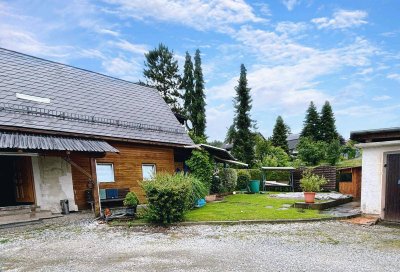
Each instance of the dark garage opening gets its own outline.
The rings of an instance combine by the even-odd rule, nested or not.
[[[0,156],[0,207],[23,205],[30,204],[34,204],[34,195],[32,175],[31,161],[30,157],[6,156]]]

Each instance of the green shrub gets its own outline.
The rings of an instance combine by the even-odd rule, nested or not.
[[[262,178],[262,173],[260,169],[249,169],[248,171],[250,175],[250,179],[253,180],[261,180]]]
[[[182,221],[186,210],[191,206],[193,198],[192,194],[193,190],[190,180],[182,173],[174,175],[163,173],[157,174],[153,180],[145,181],[142,185],[148,200],[148,209],[147,218],[151,221],[156,223],[167,224]]]
[[[223,185],[219,176],[220,175],[213,175],[212,180],[210,191],[211,193],[215,194],[222,193],[223,191]]]
[[[300,181],[300,186],[304,192],[318,192],[321,190],[321,186],[326,184],[327,182],[325,178],[312,173],[312,169],[308,169],[303,172],[303,176],[301,180]]]
[[[251,178],[250,174],[247,170],[241,169],[237,171],[237,184],[236,189],[239,190],[246,189],[248,186],[249,182]]]
[[[195,177],[191,175],[186,175],[186,177],[191,185],[191,201],[192,207],[194,206],[197,200],[205,198],[209,191],[207,187],[201,181]]]
[[[212,187],[211,186],[213,171],[213,162],[208,152],[201,150],[194,150],[191,155],[190,159],[185,162],[186,164],[190,169],[192,174],[202,182],[203,182],[206,187],[208,188]]]
[[[290,172],[286,171],[266,171],[266,180],[275,181],[289,181],[290,176]]]
[[[125,197],[125,198],[123,202],[124,206],[129,207],[135,207],[139,204],[139,200],[137,196],[134,192],[128,192]]]
[[[226,192],[231,192],[236,188],[237,180],[237,174],[235,169],[229,168],[225,168],[220,170],[219,175],[221,182],[223,186],[223,191]]]

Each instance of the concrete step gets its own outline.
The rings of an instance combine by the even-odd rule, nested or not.
[[[32,211],[31,213],[27,214],[17,214],[4,216],[0,217],[0,228],[11,227],[17,225],[23,224],[24,225],[31,223],[36,223],[42,220],[43,219],[48,219],[55,218],[63,216],[64,215],[58,214],[53,214],[49,211]]]
[[[0,208],[0,217],[7,216],[15,215],[30,214],[32,210],[32,205],[21,205],[17,206],[1,207]]]

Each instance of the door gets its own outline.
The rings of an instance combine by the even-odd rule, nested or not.
[[[384,219],[391,221],[400,221],[400,154],[388,154],[387,157],[386,192],[385,202]]]
[[[15,194],[16,202],[23,203],[34,203],[35,201],[34,190],[32,170],[32,163],[30,157],[16,157],[14,165],[14,172]]]

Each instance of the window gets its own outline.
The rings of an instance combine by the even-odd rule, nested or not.
[[[114,176],[114,171],[113,164],[111,163],[96,163],[96,167],[97,177],[98,182],[113,182],[115,181]]]
[[[154,164],[142,164],[142,170],[143,180],[149,180],[153,178],[156,173],[156,165]]]

